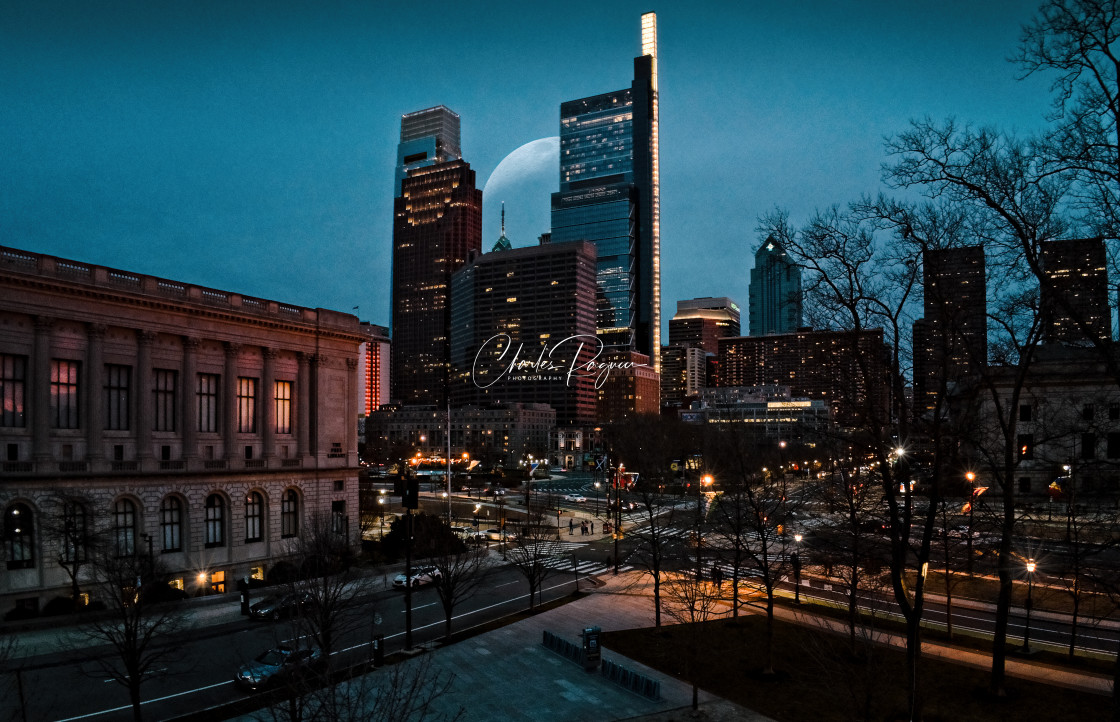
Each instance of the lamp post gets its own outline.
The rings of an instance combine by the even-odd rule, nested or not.
[[[1022,651],[1025,655],[1030,653],[1029,643],[1031,614],[1033,605],[1033,575],[1036,568],[1036,564],[1034,559],[1027,559],[1026,568],[1028,576],[1028,592],[1025,605],[1026,611],[1026,617],[1023,641]]]
[[[702,546],[703,538],[701,529],[703,514],[702,501],[704,497],[704,489],[712,484],[714,480],[710,474],[706,474],[701,478],[698,488],[698,494],[696,524],[697,563],[696,568],[696,577],[698,584],[702,577]]]
[[[975,473],[969,470],[966,475],[970,488],[969,511],[968,536],[967,543],[967,571],[971,575],[973,571],[973,540],[972,535],[973,531],[974,511],[976,500]]]
[[[600,486],[600,482],[595,480],[594,484],[595,492],[595,500],[594,513],[597,518],[599,516],[598,509],[598,501]]]
[[[802,534],[795,534],[794,538],[795,542],[795,550],[791,558],[794,575],[795,587],[795,603],[800,604],[799,594],[801,573],[801,564],[799,554],[799,546],[802,539]]]
[[[385,498],[383,495],[385,490],[381,490],[378,500],[380,523],[380,538],[384,538],[384,514],[385,516],[384,507]]]

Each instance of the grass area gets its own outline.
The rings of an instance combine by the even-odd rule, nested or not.
[[[811,627],[775,621],[774,675],[761,674],[765,661],[765,618],[755,615],[698,624],[605,633],[604,647],[681,679],[698,681],[703,689],[782,722],[905,719],[906,701],[905,659],[903,651],[861,640],[854,655],[846,638]],[[1052,722],[1088,722],[1111,719],[1111,702],[1109,698],[1012,678],[1007,681],[1007,697],[996,699],[987,694],[988,672],[927,658],[922,661],[920,688],[925,722],[1041,720]],[[699,649],[689,670],[688,648]]]

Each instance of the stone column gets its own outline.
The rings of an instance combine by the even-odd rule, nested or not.
[[[198,422],[197,414],[198,410],[197,400],[195,396],[197,380],[197,352],[200,345],[200,339],[193,337],[184,337],[182,341],[183,353],[181,368],[182,379],[180,384],[181,394],[181,407],[179,416],[181,427],[181,435],[183,447],[183,456],[189,468],[191,459],[197,459],[199,455],[197,438]]]
[[[87,359],[86,386],[87,390],[85,406],[86,412],[86,458],[92,462],[104,458],[103,440],[104,420],[104,407],[102,390],[104,385],[104,367],[103,356],[104,336],[108,329],[104,324],[87,324]]]
[[[152,345],[158,336],[155,332],[142,330],[137,332],[138,353],[137,360],[136,406],[137,412],[136,427],[137,457],[142,462],[153,457],[152,440],[152,404],[151,400],[152,380]]]
[[[359,401],[359,395],[361,387],[358,372],[359,363],[357,358],[350,357],[346,359],[347,369],[347,396],[345,406],[347,424],[345,438],[345,448],[347,455],[347,464],[357,464],[357,425]]]
[[[262,387],[260,395],[264,407],[263,422],[263,455],[266,460],[266,465],[271,465],[267,462],[275,457],[275,443],[277,418],[276,413],[275,388],[275,361],[277,357],[276,350],[269,348],[262,348],[263,364],[263,372]]]
[[[322,440],[322,430],[319,423],[319,418],[321,398],[322,370],[328,366],[328,357],[322,354],[315,354],[310,359],[310,370],[308,403],[309,453],[319,459],[327,450],[320,447]]]
[[[309,434],[311,397],[310,392],[310,355],[300,352],[298,356],[298,368],[295,397],[294,402],[296,406],[296,426],[297,456],[301,458],[306,457],[310,452]]]
[[[52,459],[50,443],[51,415],[50,400],[50,389],[51,335],[54,319],[37,315],[34,320],[34,346],[32,362],[32,402],[29,408],[32,426],[32,458],[37,462],[46,462]]]
[[[225,360],[223,387],[223,397],[221,401],[222,417],[223,423],[222,428],[225,451],[224,457],[228,460],[232,460],[236,457],[235,444],[238,417],[237,386],[238,371],[237,362],[241,345],[236,343],[224,342]]]

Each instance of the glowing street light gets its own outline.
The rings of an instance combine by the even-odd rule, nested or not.
[[[795,550],[791,557],[791,561],[794,573],[795,589],[795,603],[800,604],[799,592],[800,588],[801,564],[799,554],[799,546],[803,536],[799,533],[794,535],[795,545]]]
[[[1023,641],[1022,652],[1027,655],[1030,651],[1029,644],[1031,615],[1033,604],[1033,576],[1036,569],[1036,564],[1033,558],[1026,561],[1026,569],[1028,576],[1028,593],[1026,601],[1026,617]]]

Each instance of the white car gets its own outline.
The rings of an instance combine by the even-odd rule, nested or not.
[[[411,577],[407,577],[403,572],[396,575],[393,581],[394,588],[404,588],[408,583],[413,588],[438,582],[441,578],[441,574],[437,568],[433,566],[421,566],[413,569]]]
[[[583,503],[587,501],[586,497],[576,493],[567,494],[564,498],[564,500],[570,502]]]
[[[502,529],[492,528],[477,532],[476,539],[481,542],[486,541],[511,541],[516,538],[516,534],[508,530],[503,533]]]

